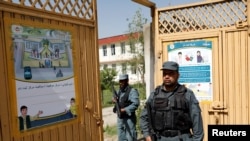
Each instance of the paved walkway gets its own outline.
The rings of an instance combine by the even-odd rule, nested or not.
[[[117,120],[117,116],[114,112],[113,114],[113,107],[106,107],[108,108],[104,108],[102,109],[103,119],[104,122],[103,125],[104,129],[107,125],[111,126],[116,125]]]
[[[104,121],[103,125],[104,129],[107,125],[111,126],[116,125],[117,121],[117,116],[114,112],[113,114],[113,106],[111,107],[104,108],[102,109],[103,121]],[[141,100],[141,104],[140,104],[141,106],[144,105],[145,101],[146,100]]]
[[[114,112],[113,114],[113,107],[106,107],[108,108],[104,108],[102,109],[103,121],[104,121],[103,126],[105,130],[105,127],[109,126],[113,126],[116,125],[117,120],[117,116]],[[116,141],[118,140],[117,135],[111,136],[107,136],[105,133],[104,135],[104,141]]]
[[[117,116],[114,112],[113,114],[113,106],[111,107],[103,108],[102,110],[103,122],[104,120],[103,126],[105,130],[105,127],[109,126],[113,126],[117,124]],[[110,137],[106,137],[104,134],[104,141],[115,141],[119,140],[117,139],[117,135]],[[144,140],[140,137],[142,136],[139,137],[137,137],[142,139],[138,139],[138,141],[142,141]],[[141,105],[144,105],[144,101],[141,101]]]

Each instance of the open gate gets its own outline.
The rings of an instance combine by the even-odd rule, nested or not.
[[[250,118],[250,111],[249,107],[250,95],[250,48],[250,21],[249,17],[250,13],[250,1],[244,0],[216,0],[180,6],[160,8],[155,10],[155,17],[154,21],[155,27],[154,35],[155,49],[155,85],[161,84],[162,78],[161,73],[159,73],[162,63],[167,60],[180,61],[180,81],[193,90],[200,102],[202,109],[202,114],[204,122],[205,136],[204,140],[208,141],[208,124],[215,124],[221,125],[226,124],[249,124]],[[197,57],[198,53],[203,57]]]
[[[1,92],[0,105],[0,141],[99,141],[103,140],[102,112],[99,81],[99,69],[97,23],[97,11],[96,0],[31,0],[0,0],[0,78]],[[27,125],[27,129],[21,125],[22,121],[17,119],[20,114],[20,107],[23,105],[28,106],[28,114],[35,115],[39,109],[43,111],[37,120],[31,122],[31,128]],[[75,98],[77,116],[70,115],[68,110],[70,105],[70,98]]]

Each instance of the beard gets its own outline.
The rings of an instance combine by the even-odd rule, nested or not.
[[[125,85],[120,85],[120,90],[122,91],[126,90],[124,89],[129,85],[127,84],[123,84]]]
[[[164,83],[165,86],[172,87],[176,84],[173,83]]]
[[[175,87],[177,83],[178,82],[168,81],[164,81],[164,85],[169,88]]]

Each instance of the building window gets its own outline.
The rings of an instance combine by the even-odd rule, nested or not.
[[[103,66],[103,69],[107,69],[108,67],[107,63],[106,65],[105,63]]]
[[[135,53],[135,46],[134,42],[130,42],[130,51],[131,53]]]
[[[121,42],[121,54],[125,54],[125,42]]]
[[[136,74],[136,66],[131,66],[131,74]]]
[[[102,49],[103,47],[103,56],[107,56],[107,46],[105,45],[103,45]]]
[[[115,44],[112,44],[111,47],[111,55],[115,55]]]
[[[122,73],[125,74],[127,73],[127,67],[126,63],[123,63],[122,66]]]
[[[116,71],[116,64],[112,64],[112,69]]]

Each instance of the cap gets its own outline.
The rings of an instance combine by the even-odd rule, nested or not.
[[[174,70],[178,71],[179,70],[179,66],[178,63],[171,61],[167,61],[163,63],[162,68],[161,70],[165,69],[170,70]]]
[[[123,74],[119,75],[119,80],[123,80],[128,79],[128,74]]]

